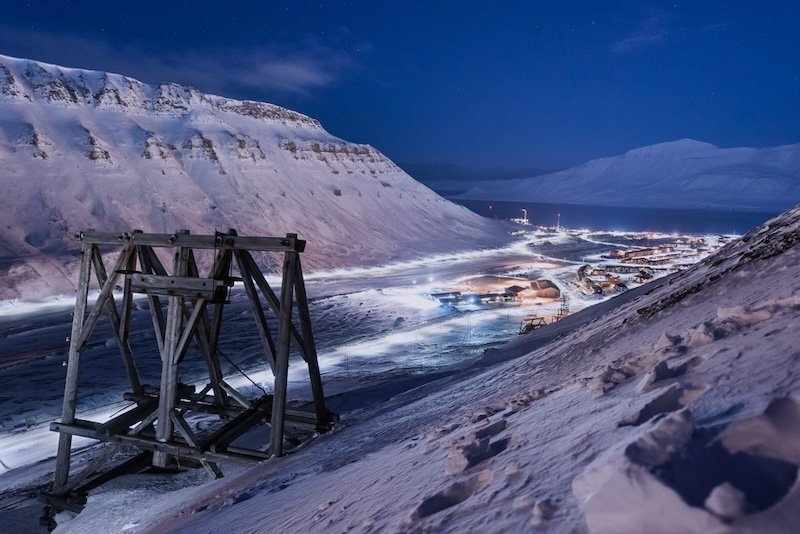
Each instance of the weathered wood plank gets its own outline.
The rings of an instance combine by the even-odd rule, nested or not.
[[[177,362],[181,362],[188,348],[189,342],[194,335],[200,318],[205,313],[206,303],[205,299],[197,299],[191,314],[186,323],[175,351]]]
[[[221,461],[228,460],[247,465],[264,460],[264,454],[259,451],[250,451],[246,449],[239,449],[235,452],[231,451],[216,453],[212,451],[201,451],[195,448],[179,442],[165,443],[148,437],[136,435],[117,435],[104,436],[98,435],[89,425],[85,425],[86,421],[77,421],[73,424],[51,423],[51,429],[64,435],[85,437],[111,443],[120,443],[132,445],[142,450],[154,451],[154,456],[158,453],[168,456],[174,456],[199,460],[204,458],[213,461]]]
[[[140,377],[132,352],[130,345],[127,339],[127,331],[123,330],[123,320],[120,316],[113,294],[114,293],[110,293],[105,301],[105,306],[106,312],[116,336],[115,340],[118,346],[125,370],[131,385],[132,391],[136,392],[141,391],[142,386]],[[101,286],[104,286],[108,278],[102,258],[98,249],[95,247],[93,254],[93,263],[97,279]],[[123,313],[125,316],[125,323],[129,323],[129,307],[131,304],[130,298],[123,297]],[[131,260],[135,259],[134,255],[130,254],[126,265],[130,265]]]
[[[178,365],[178,349],[184,310],[182,296],[169,296],[168,301],[167,323],[165,328],[164,349],[162,353],[162,368],[159,399],[158,418],[156,429],[156,440],[162,443],[167,443],[173,441],[173,424],[170,414],[175,407],[177,399]],[[189,248],[178,247],[175,252],[173,264],[173,275],[178,276],[186,276],[188,270]],[[153,456],[153,464],[157,467],[167,467],[169,462],[169,455],[158,449]],[[188,230],[179,230],[177,235],[183,235]]]
[[[292,237],[267,237],[235,236],[222,234],[212,235],[192,235],[187,233],[161,234],[113,232],[99,232],[92,230],[83,230],[78,235],[78,240],[84,243],[103,245],[120,245],[129,244],[156,247],[181,247],[199,249],[217,249],[278,251],[282,252],[289,251],[303,252],[305,245],[305,241]]]
[[[129,274],[133,292],[151,295],[170,296],[181,296],[187,298],[203,298],[209,300],[216,300],[219,296],[224,297],[230,284],[223,280],[207,278],[171,276],[164,276],[140,273]]]
[[[270,451],[273,456],[281,456],[283,448],[284,420],[286,404],[289,358],[289,348],[291,325],[295,267],[297,252],[285,252],[284,261],[278,331],[278,338],[276,360],[276,373],[274,385],[274,395],[271,428],[272,433]]]
[[[183,417],[175,410],[170,412],[170,417],[178,432],[190,446],[196,448],[197,446],[197,438]]]
[[[147,397],[145,400],[129,410],[109,420],[98,427],[98,431],[105,434],[114,434],[122,432],[127,432],[130,426],[141,421],[156,410],[159,400],[155,397]]]
[[[316,347],[314,339],[306,290],[299,255],[295,260],[294,288],[296,296],[299,320],[302,328],[302,336],[310,380],[316,415],[319,425],[319,430],[323,430],[327,427],[329,418],[325,400]]]
[[[88,339],[93,331],[109,297],[111,297],[113,290],[120,275],[119,272],[123,266],[127,264],[128,259],[133,252],[133,247],[126,247],[122,252],[115,263],[110,276],[106,279],[96,302],[89,315],[83,325],[78,341],[80,350],[83,350]]]
[[[227,296],[227,287],[234,284],[227,275],[227,268],[223,269],[224,265],[219,265],[233,252],[225,251],[217,254],[209,278],[225,279],[227,283],[223,288],[223,294],[216,294],[214,300],[217,306],[215,313],[220,316],[220,323],[216,327],[212,338],[212,328],[208,316],[208,303],[205,304],[194,332],[198,344],[207,367],[209,378],[209,384],[206,389],[213,389],[217,404],[222,407],[227,406],[227,397],[220,385],[222,378],[222,373],[217,352],[217,345],[221,320],[221,309]],[[199,272],[193,251],[189,252],[188,275],[199,278]],[[195,300],[193,304],[197,307],[199,301]]]
[[[165,321],[161,301],[158,296],[148,295],[148,302],[159,351],[159,353],[163,353],[163,341],[165,326]],[[136,248],[139,261],[142,270],[147,273],[156,273],[156,267],[152,261],[151,254],[152,250],[148,247],[137,246]]]
[[[82,248],[77,288],[76,303],[74,310],[66,375],[64,396],[61,419],[62,424],[72,424],[75,420],[78,386],[80,355],[80,346],[79,341],[83,330],[87,304],[92,257],[94,245],[84,244]],[[71,435],[62,433],[59,437],[53,489],[54,494],[63,493],[68,481],[71,460],[70,456],[72,439]]]
[[[246,250],[239,253],[246,264],[253,279],[263,294],[268,304],[275,315],[279,316],[280,303],[279,299],[266,280],[251,255]],[[306,359],[304,344],[300,334],[296,327],[292,322],[291,327],[292,336],[300,349],[302,357]]]
[[[274,376],[276,372],[276,365],[275,361],[276,353],[276,346],[268,326],[259,297],[256,291],[249,265],[242,257],[239,251],[235,251],[235,255],[240,272],[245,288],[254,315],[256,327],[261,340],[265,355]]]
[[[244,408],[250,408],[253,404],[234,388],[228,384],[224,380],[220,382],[222,387],[231,398],[232,398]]]
[[[105,449],[102,455],[99,456],[90,462],[78,473],[74,475],[63,489],[64,492],[68,492],[82,483],[87,478],[93,474],[113,456],[119,449],[119,444],[109,444]]]
[[[221,452],[225,450],[229,444],[249,430],[260,421],[265,420],[269,415],[271,408],[271,398],[267,397],[261,399],[250,408],[244,411],[233,419],[207,437],[199,447],[203,450],[211,450],[215,452]]]

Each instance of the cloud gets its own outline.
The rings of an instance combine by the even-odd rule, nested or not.
[[[669,26],[675,17],[665,13],[657,12],[659,13],[652,13],[638,23],[637,27],[631,31],[612,45],[611,50],[614,53],[620,54],[632,52],[660,45],[664,43],[671,33]]]
[[[93,39],[80,36],[12,27],[0,23],[0,53],[53,63],[64,66],[113,72],[140,79],[150,83],[174,82],[195,87],[203,91],[228,96],[245,97],[254,92],[254,97],[279,94],[311,97],[318,91],[338,83],[359,67],[354,55],[346,50],[339,50],[314,42],[275,45],[244,50],[226,47],[211,47],[185,50],[150,50],[140,45],[115,46],[102,39]]]

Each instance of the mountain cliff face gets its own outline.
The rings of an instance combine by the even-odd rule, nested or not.
[[[592,160],[574,168],[525,179],[481,182],[461,197],[471,199],[508,200],[614,206],[743,210],[758,212],[777,212],[793,206],[800,201],[800,144],[766,148],[736,148],[722,149],[710,144],[687,139],[630,150],[622,155]]]
[[[0,226],[0,299],[54,293],[72,288],[74,256],[78,249],[71,236],[83,227],[107,231],[138,229],[153,232],[171,232],[178,228],[206,233],[235,227],[241,235],[279,235],[294,232],[309,241],[303,264],[310,269],[355,265],[498,242],[501,235],[495,224],[445,200],[417,182],[372,146],[346,142],[326,132],[315,119],[274,105],[213,96],[174,84],[150,85],[116,74],[66,68],[0,55],[0,194],[4,200]]]

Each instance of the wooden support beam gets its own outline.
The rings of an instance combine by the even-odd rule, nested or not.
[[[154,410],[132,429],[128,433],[128,435],[135,435],[139,434],[152,425],[156,420],[158,416],[158,411]]]
[[[127,329],[129,325],[130,308],[131,303],[130,294],[123,295],[123,308],[124,322],[120,315],[113,294],[110,292],[105,302],[105,309],[115,334],[115,339],[118,346],[125,370],[131,385],[132,391],[137,392],[142,388],[140,376],[134,360],[131,348],[127,338]],[[105,286],[108,278],[99,249],[95,247],[93,251],[93,264],[98,282],[101,287]],[[135,258],[133,253],[129,253],[125,266],[129,266]]]
[[[131,291],[129,278],[125,277],[123,285],[123,294],[120,313],[120,324],[118,334],[120,339],[127,343],[129,338],[130,326],[130,322],[133,304],[132,299],[133,296]],[[136,266],[136,255],[132,254],[125,268],[127,272],[132,272]]]
[[[240,255],[243,261],[247,266],[249,272],[263,294],[268,304],[276,316],[279,316],[280,303],[279,299],[266,280],[257,265],[251,254],[246,251],[241,251]],[[301,351],[302,356],[305,360],[306,356],[304,350],[304,343],[299,332],[293,323],[291,325],[291,333]]]
[[[229,268],[232,251],[226,250],[216,254],[209,278],[225,280],[224,295],[217,293],[214,298],[215,308],[215,321],[212,326],[208,316],[208,306],[205,305],[195,332],[196,338],[208,370],[209,380],[209,387],[213,389],[217,404],[222,407],[227,406],[227,396],[220,384],[222,377],[222,372],[217,351],[218,338],[220,330],[222,317],[222,308],[226,300],[228,288],[234,284],[227,275]],[[199,272],[193,251],[190,250],[188,270],[190,276],[199,277]],[[197,306],[197,300],[193,304]]]
[[[276,365],[275,361],[276,353],[276,346],[267,323],[260,300],[257,295],[251,272],[250,265],[243,259],[241,251],[236,251],[235,254],[237,262],[249,301],[254,315],[256,327],[260,337],[265,354],[266,359],[269,364],[274,376],[276,372]]]
[[[252,404],[240,393],[226,382],[221,380],[221,385],[228,395],[232,398],[244,408],[250,408]]]
[[[136,406],[104,423],[98,428],[98,432],[108,434],[126,433],[132,425],[139,423],[149,415],[155,411],[158,405],[158,399],[155,397],[145,397],[145,400],[141,402]]]
[[[61,423],[69,425],[75,421],[80,357],[80,346],[79,341],[82,334],[87,305],[92,256],[94,245],[84,244],[82,248],[76,299],[76,304],[74,309],[66,376],[64,398],[62,409]],[[53,493],[57,495],[64,493],[68,480],[70,468],[72,436],[68,434],[60,434],[58,446],[54,478]]]
[[[218,429],[206,438],[200,446],[200,450],[210,450],[216,452],[222,452],[226,450],[228,445],[252,428],[260,421],[265,421],[269,415],[272,408],[272,397],[263,397],[250,408],[244,411],[222,427]]]
[[[78,234],[78,240],[84,243],[111,245],[143,245],[151,247],[178,247],[198,249],[237,250],[255,250],[284,252],[288,251],[303,252],[305,245],[305,241],[292,237],[256,237],[220,234],[212,235],[192,235],[188,233],[160,234],[130,233],[117,233],[99,232],[92,230],[84,230]]]
[[[295,264],[294,288],[297,302],[298,314],[303,336],[305,358],[308,367],[313,399],[318,422],[321,430],[327,428],[329,421],[328,411],[326,406],[318,360],[316,347],[313,334],[306,290],[299,255],[296,256]]]
[[[119,444],[109,444],[105,449],[101,455],[91,461],[78,473],[71,478],[68,483],[63,489],[64,492],[68,492],[76,487],[93,474],[109,460],[119,449]]]
[[[223,299],[227,292],[228,283],[223,280],[187,276],[183,277],[177,276],[167,276],[139,273],[129,274],[133,292],[161,296],[179,296],[187,298],[201,298],[212,301]]]
[[[165,321],[162,306],[159,297],[152,295],[148,295],[148,301],[159,351],[159,353],[163,353],[163,342],[165,326]],[[137,253],[142,270],[146,273],[158,273],[157,266],[153,263],[152,258],[155,255],[150,247],[136,246]]]
[[[107,277],[96,302],[85,322],[82,329],[78,340],[79,346],[79,350],[83,350],[88,339],[94,329],[102,311],[105,308],[106,302],[112,295],[113,290],[120,275],[119,272],[123,266],[127,264],[128,259],[133,252],[133,247],[126,247],[119,256],[112,270],[111,275]]]
[[[177,441],[167,443],[161,442],[156,439],[138,435],[118,435],[102,436],[98,435],[87,421],[77,421],[72,424],[52,423],[50,427],[53,431],[59,432],[63,435],[78,436],[85,437],[111,443],[121,443],[135,446],[142,450],[153,451],[154,455],[159,453],[168,457],[172,456],[193,459],[198,461],[203,458],[217,462],[228,460],[249,465],[264,459],[264,455],[256,451],[231,452],[216,453],[212,451],[202,451]]]
[[[219,467],[218,463],[210,461],[203,458],[199,460],[201,464],[207,473],[214,479],[218,479],[223,477],[223,473]]]
[[[206,306],[206,299],[197,299],[194,305],[194,307],[187,321],[177,345],[175,352],[178,362],[182,361],[185,354],[188,348],[189,341],[193,338],[201,316],[204,314]]]
[[[162,359],[162,368],[159,399],[158,420],[156,428],[156,439],[162,443],[170,443],[173,438],[173,424],[170,414],[175,407],[177,399],[178,366],[179,356],[177,352],[179,344],[184,309],[182,296],[169,296],[168,301],[168,310],[164,341],[164,349],[161,355]],[[175,251],[173,266],[173,273],[177,276],[186,276],[188,269],[189,248],[177,247]],[[153,456],[154,466],[163,468],[168,466],[170,456],[162,450],[157,450]],[[184,235],[189,230],[178,230],[177,235]]]
[[[298,253],[292,252],[285,252],[282,276],[282,284],[278,331],[278,338],[276,360],[276,374],[275,379],[271,429],[271,440],[270,451],[273,456],[281,456],[283,449],[284,417],[286,406],[289,359],[289,346],[292,321],[292,309],[295,267]],[[288,238],[292,234],[286,234]]]
[[[170,417],[178,432],[191,447],[197,447],[198,440],[196,436],[192,431],[188,424],[183,417],[177,410],[173,410],[170,414]]]

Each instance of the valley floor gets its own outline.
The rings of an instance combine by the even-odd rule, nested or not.
[[[330,273],[312,283],[312,314],[321,326],[317,329],[325,383],[333,407],[346,415],[331,435],[322,436],[299,452],[244,472],[226,471],[227,478],[208,484],[204,473],[187,472],[179,477],[143,476],[121,478],[94,492],[84,513],[59,527],[66,532],[168,530],[220,531],[319,531],[448,530],[481,529],[503,531],[548,527],[556,531],[582,530],[600,520],[582,517],[580,498],[572,495],[572,483],[591,464],[605,457],[652,426],[652,416],[679,410],[691,401],[699,424],[721,424],[734,396],[724,393],[733,379],[717,376],[741,340],[767,318],[701,345],[696,329],[705,322],[720,318],[718,308],[740,303],[749,307],[770,303],[769,325],[778,332],[757,338],[756,350],[769,346],[779,367],[790,354],[786,329],[799,305],[788,299],[798,279],[776,274],[768,284],[756,284],[751,277],[731,285],[735,292],[718,283],[705,298],[691,296],[678,306],[693,304],[682,314],[667,306],[658,322],[636,311],[674,291],[673,277],[628,293],[499,347],[516,332],[522,307],[447,311],[423,296],[443,283],[476,274],[548,269],[566,290],[579,264],[544,258],[524,246],[494,254],[485,252],[467,258],[390,267],[361,273]],[[35,507],[26,500],[32,486],[46,482],[49,468],[40,463],[1,474],[7,489],[1,501],[4,516],[31,517]],[[1,440],[0,459],[27,462],[25,449],[55,448],[53,438],[42,430],[37,447],[35,414],[28,430],[5,437],[28,437],[15,443]],[[754,372],[753,395],[740,400],[732,413],[757,414],[772,398],[788,395],[794,382],[787,380],[776,390]],[[674,375],[644,385],[645,376],[663,360]],[[571,289],[575,311],[598,298],[582,296]],[[118,410],[98,392],[95,402],[106,412]],[[245,353],[253,341],[243,338],[229,349]],[[731,314],[737,317],[751,313],[748,308]],[[48,365],[61,364],[56,352]],[[268,376],[251,375],[261,383]]]

